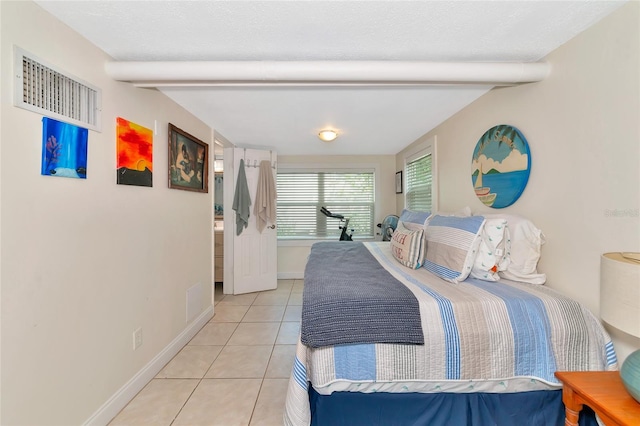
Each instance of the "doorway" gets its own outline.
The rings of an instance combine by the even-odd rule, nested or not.
[[[213,286],[212,297],[214,298],[213,302],[215,305],[215,299],[216,289],[221,289],[224,284],[224,216],[225,212],[224,193],[224,148],[226,144],[231,145],[223,138],[219,135],[215,135],[213,147],[213,198],[214,205],[213,211],[214,215],[213,222]],[[218,290],[217,294],[222,293]]]

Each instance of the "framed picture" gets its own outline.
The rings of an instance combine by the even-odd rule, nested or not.
[[[64,177],[82,179],[86,179],[87,171],[87,159],[88,129],[55,120],[48,117],[43,117],[42,148],[41,174],[45,176]]]
[[[117,184],[152,187],[153,167],[153,131],[149,129],[120,117],[116,117],[116,124],[117,173]]]
[[[169,165],[168,169],[169,177],[169,188],[208,193],[208,145],[197,138],[169,123],[168,131],[169,139]]]
[[[397,171],[395,177],[395,190],[396,194],[400,194],[403,192],[402,171]]]

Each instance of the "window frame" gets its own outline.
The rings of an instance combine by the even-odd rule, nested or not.
[[[437,212],[439,207],[438,184],[437,151],[437,137],[435,136],[429,138],[406,152],[403,157],[403,207],[407,209],[407,196],[406,196],[408,188],[407,182],[408,174],[406,170],[408,164],[426,155],[431,155],[431,171],[432,175],[431,188],[432,201],[431,212]]]
[[[377,213],[380,209],[380,195],[378,191],[380,175],[380,165],[375,163],[346,163],[342,164],[320,163],[283,163],[279,163],[277,172],[283,171],[290,172],[312,173],[316,172],[337,173],[374,173],[373,183],[374,205],[373,219],[374,235],[371,237],[354,237],[359,241],[375,241],[375,230]],[[278,246],[310,246],[314,243],[320,241],[333,241],[333,239],[306,237],[292,238],[282,237],[278,237]]]

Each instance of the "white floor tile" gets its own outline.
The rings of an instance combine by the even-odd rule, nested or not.
[[[292,292],[288,301],[288,305],[302,305],[303,297],[303,293],[294,293]]]
[[[302,305],[288,305],[286,308],[285,313],[283,319],[283,321],[295,321],[300,322],[301,320]]]
[[[272,305],[268,305],[262,306],[253,305],[249,309],[241,322],[278,322],[282,321],[286,306]]]
[[[222,351],[206,374],[205,378],[263,378],[273,351],[273,345],[265,345],[261,346],[226,346]]]
[[[228,341],[227,345],[273,345],[275,341],[280,325],[280,322],[273,322],[271,323],[240,323],[235,331]]]
[[[264,292],[259,294],[254,301],[253,305],[281,305],[286,306],[289,299],[289,292],[285,292],[279,293],[280,292],[268,293]]]
[[[214,323],[208,322],[189,343],[189,345],[203,345],[210,346],[225,345],[238,326],[238,323]]]
[[[185,405],[176,419],[172,426],[245,426],[249,424],[259,391],[262,379],[203,379]]]
[[[194,378],[201,379],[209,369],[224,346],[202,346],[186,345],[158,374],[155,378]]]
[[[300,327],[303,281],[297,280],[279,280],[277,290],[235,296],[222,294],[222,285],[216,283],[214,317],[198,333],[112,421],[109,425],[192,426],[208,425],[237,426],[282,426],[284,405]]]
[[[220,301],[218,305],[222,304],[227,305],[225,304],[238,305],[251,305],[254,301],[258,295],[258,293],[248,293],[250,294],[234,295],[225,295]]]
[[[296,345],[275,345],[268,365],[265,377],[268,378],[281,378],[285,379],[290,377],[292,371],[296,350]]]
[[[265,379],[262,385],[250,424],[252,426],[282,426],[283,420],[285,400],[288,387],[288,379]]]
[[[132,425],[138,425],[169,426],[198,384],[200,380],[192,379],[153,379],[112,421],[109,426]]]
[[[276,344],[281,345],[285,344],[289,344],[293,345],[297,344],[300,330],[300,322],[282,322],[276,339]]]
[[[251,306],[245,305],[219,304],[214,307],[214,315],[210,322],[241,322],[250,307]]]

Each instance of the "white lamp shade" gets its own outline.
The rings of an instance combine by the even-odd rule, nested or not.
[[[332,141],[337,138],[337,132],[333,130],[323,130],[319,132],[319,138],[324,141],[328,142]]]
[[[601,258],[600,317],[606,322],[616,328],[636,337],[640,337],[640,263],[624,256],[621,252],[604,253]]]

